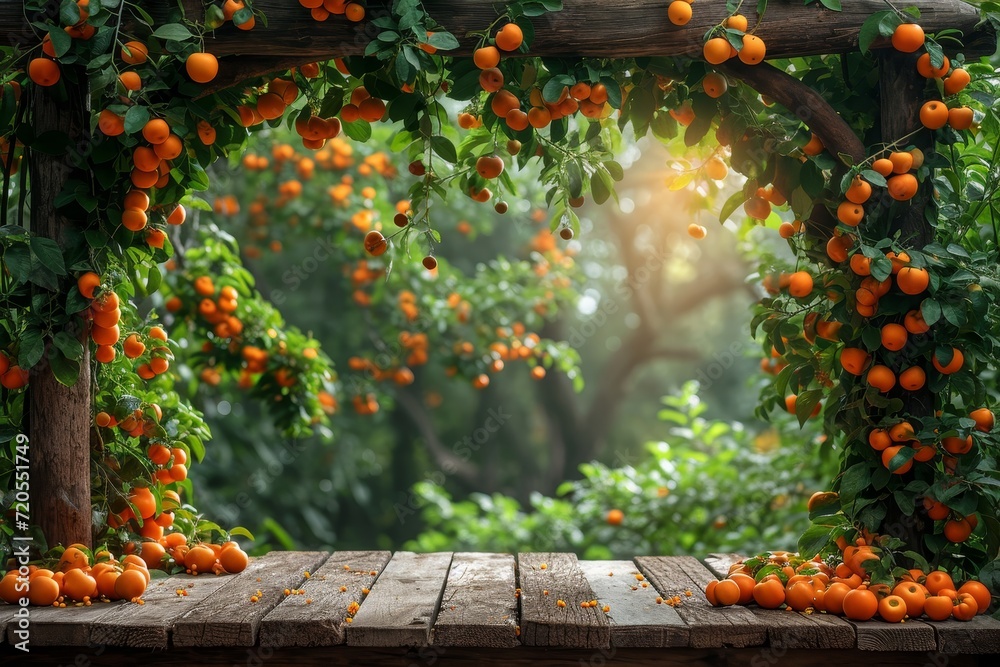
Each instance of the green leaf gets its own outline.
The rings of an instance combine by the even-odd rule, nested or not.
[[[80,341],[68,332],[64,331],[60,331],[53,336],[53,343],[64,355],[67,359],[77,361],[81,359],[84,353],[84,348]]]
[[[124,128],[126,133],[130,134],[134,134],[141,131],[150,118],[150,114],[148,108],[137,105],[129,108],[124,117]]]
[[[39,261],[56,275],[66,275],[67,272],[65,266],[62,251],[59,246],[54,240],[43,237],[32,237],[30,244],[32,253],[37,257]]]
[[[452,33],[445,31],[433,33],[427,40],[428,44],[440,50],[452,50],[458,48],[460,44],[457,38]]]
[[[871,45],[880,36],[880,24],[882,20],[889,16],[895,16],[893,12],[888,10],[877,12],[869,16],[862,25],[859,32],[858,42],[859,48],[862,53],[868,53]]]
[[[827,526],[817,525],[811,525],[800,537],[798,541],[798,549],[799,553],[802,558],[809,559],[813,557],[821,551],[829,544],[831,535],[831,528]]]
[[[546,102],[553,103],[557,102],[561,96],[565,87],[576,84],[575,77],[569,75],[561,74],[552,77],[542,88],[542,94],[543,98]]]
[[[719,217],[720,222],[726,222],[733,213],[746,201],[746,197],[742,191],[737,191],[726,200],[721,209]]]
[[[854,500],[858,495],[862,491],[870,485],[870,477],[868,464],[863,462],[859,462],[848,468],[843,474],[840,480],[840,487],[839,492],[843,502],[848,503]]]
[[[181,41],[194,38],[194,36],[187,27],[179,23],[169,23],[161,26],[152,33],[152,36],[160,39],[176,41]]]
[[[66,54],[72,46],[72,39],[68,33],[60,27],[54,25],[49,27],[48,33],[56,56],[58,58]]]
[[[349,123],[343,123],[342,127],[345,134],[355,141],[364,142],[371,138],[372,132],[370,123],[364,120],[359,120]]]
[[[19,342],[18,364],[24,369],[29,369],[35,366],[41,359],[44,354],[45,347],[41,330],[33,327],[28,327],[21,336]]]
[[[842,6],[840,0],[820,0],[822,5],[828,9],[835,11],[842,11]]]
[[[78,381],[80,370],[80,363],[76,360],[68,359],[60,350],[55,350],[51,353],[50,366],[53,374],[59,382],[65,386],[72,386]]]
[[[606,182],[610,180],[610,176],[602,169],[599,169],[591,175],[591,189],[594,201],[599,205],[604,203],[611,195],[611,190]]]
[[[458,162],[457,151],[453,143],[448,139],[439,135],[435,135],[430,138],[431,149],[439,156],[448,162],[453,164]]]
[[[31,265],[31,254],[27,244],[17,243],[7,248],[1,256],[3,263],[17,282],[24,283],[28,281]]]

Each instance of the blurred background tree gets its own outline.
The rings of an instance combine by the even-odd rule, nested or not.
[[[403,155],[370,147],[392,145],[391,133],[363,145],[336,140],[318,154],[295,147],[294,134],[278,128],[256,138],[250,152],[220,169],[194,223],[183,228],[194,244],[219,235],[212,222],[225,220],[262,295],[278,305],[287,321],[319,341],[339,372],[331,428],[294,438],[276,427],[265,404],[248,398],[235,383],[194,383],[214,435],[204,462],[192,475],[197,495],[213,520],[249,527],[259,551],[271,548],[568,549],[592,556],[645,552],[684,553],[728,546],[789,546],[805,526],[804,501],[834,469],[798,470],[814,434],[805,432],[791,444],[753,420],[753,385],[759,382],[760,347],[749,338],[746,313],[758,296],[746,250],[766,251],[775,235],[765,228],[738,238],[729,227],[700,220],[722,189],[708,179],[678,189],[666,188],[668,151],[653,139],[627,145],[620,158],[627,171],[616,202],[581,208],[582,234],[569,242],[550,232],[537,183],[527,175],[512,173],[518,201],[503,215],[470,199],[456,198],[432,211],[441,239],[424,236],[404,253],[397,248],[375,261],[363,254],[361,238],[371,227],[391,231],[412,182]],[[711,227],[708,241],[695,241],[685,231],[693,221]],[[605,514],[616,507],[628,517],[620,526],[607,525]],[[439,261],[433,272],[420,265],[427,254]],[[421,333],[428,339],[423,348],[406,344]],[[189,357],[195,376],[199,358]]]

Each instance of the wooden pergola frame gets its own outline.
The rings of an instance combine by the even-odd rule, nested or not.
[[[91,404],[89,371],[74,388],[62,387],[46,367],[31,379],[29,420],[33,520],[40,525],[50,544],[91,543],[90,434]],[[536,32],[530,54],[548,57],[633,58],[673,56],[700,57],[704,34],[728,16],[725,0],[702,0],[688,25],[677,28],[668,21],[665,0],[566,0],[564,10],[535,19]],[[374,35],[365,31],[366,23],[352,24],[337,16],[320,24],[294,0],[258,0],[253,5],[268,18],[249,34],[228,25],[206,36],[205,49],[220,57],[221,69],[212,89],[221,89],[275,71],[318,60],[361,55]],[[857,49],[860,28],[870,14],[889,8],[885,0],[847,0],[841,13],[812,4],[773,1],[755,32],[767,42],[769,58],[845,53]],[[865,157],[865,145],[821,96],[783,71],[766,64],[752,67],[733,61],[721,68],[793,111],[821,139],[832,154],[844,154],[859,162]],[[893,52],[883,39],[872,44],[879,52],[882,99],[894,102],[882,109],[881,128],[884,137],[901,137],[920,128],[918,114],[925,82],[916,75],[914,57]],[[920,9],[920,23],[928,33],[950,28],[962,31],[966,54],[992,53],[996,45],[995,33],[980,25],[978,8],[959,0],[908,0],[897,5]],[[51,206],[66,177],[65,157],[34,154],[31,163],[32,232],[59,240],[77,221],[64,218]],[[84,88],[67,86],[69,105],[50,91],[32,88],[33,121],[36,133],[70,128],[74,141],[88,134],[89,102]],[[469,55],[477,42],[469,33],[488,27],[498,16],[493,0],[424,0],[425,9],[462,41],[456,55]],[[0,40],[25,50],[37,48],[41,41],[27,22],[21,1],[0,0]],[[917,198],[911,212],[896,223],[918,246],[927,240],[929,228],[922,217],[923,200]],[[198,23],[205,6],[200,0],[181,0],[188,18]],[[164,14],[173,2],[154,0],[143,4],[152,14]],[[812,213],[815,223],[830,224],[830,213],[821,205]],[[368,2],[369,17],[385,13],[385,2]],[[931,134],[922,131],[910,141],[920,146],[930,146]],[[753,27],[758,21],[752,1],[743,8]]]

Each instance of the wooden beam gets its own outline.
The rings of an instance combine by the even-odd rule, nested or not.
[[[31,521],[40,527],[50,547],[60,543],[67,546],[76,542],[91,546],[92,527],[90,461],[91,424],[90,365],[87,330],[81,319],[73,319],[70,324],[77,326],[68,332],[85,343],[78,383],[69,388],[58,382],[49,364],[44,361],[32,371],[28,395],[29,411]],[[55,209],[54,202],[74,168],[69,154],[51,155],[32,150],[29,155],[28,164],[31,181],[31,231],[33,235],[52,239],[61,245],[81,221],[67,218],[65,214]],[[50,131],[66,132],[75,147],[83,137],[89,121],[89,96],[86,76],[79,70],[73,82],[64,75],[65,86],[49,88],[31,87],[32,128],[37,136]],[[46,297],[52,294],[36,286],[35,294]]]
[[[703,34],[728,16],[723,2],[697,2],[692,19],[686,26],[676,27],[668,21],[665,0],[570,0],[562,11],[534,19],[536,34],[531,50],[533,55],[614,58],[657,56],[700,56]],[[324,22],[315,22],[299,3],[286,0],[258,0],[253,5],[267,17],[267,28],[258,20],[258,27],[248,33],[227,25],[206,38],[206,48],[218,56],[249,56],[306,62],[361,54],[377,32],[368,22],[352,23],[337,15]],[[888,7],[883,0],[850,0],[839,13],[824,9],[817,2],[807,7],[800,3],[772,4],[756,32],[767,44],[770,58],[846,52],[856,48],[859,29],[867,17]],[[961,30],[968,37],[966,53],[993,53],[996,40],[987,28],[979,28],[979,10],[962,0],[908,0],[904,5],[917,7],[921,13],[920,23],[928,33],[948,28]],[[477,43],[468,33],[488,27],[497,17],[494,0],[424,0],[428,12],[463,42],[456,55],[469,55]],[[5,45],[25,34],[21,1],[0,0],[0,35]],[[369,18],[386,14],[385,4],[369,2]],[[751,2],[744,5],[751,26],[758,20]],[[144,9],[154,11],[167,0],[144,2]],[[193,14],[201,3],[185,2],[190,18],[197,19]],[[884,40],[874,46],[887,46]]]

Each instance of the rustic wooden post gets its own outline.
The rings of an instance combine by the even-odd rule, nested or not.
[[[29,388],[30,488],[32,521],[40,527],[49,545],[81,543],[90,546],[92,539],[92,521],[90,469],[91,387],[89,353],[85,344],[79,380],[73,387],[66,387],[57,380],[49,364],[42,364],[31,378]],[[63,244],[68,231],[78,222],[55,210],[54,201],[72,170],[71,155],[55,156],[32,150],[29,164],[31,187],[31,232]],[[50,130],[69,134],[73,147],[85,134],[90,107],[86,79],[80,71],[77,82],[72,83],[63,76],[64,85],[50,89],[32,87],[32,121],[36,137]],[[83,324],[72,334],[85,336]]]

